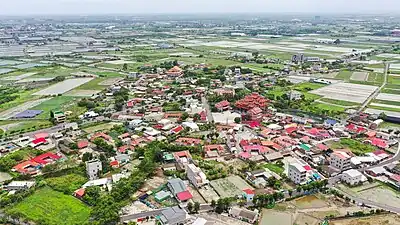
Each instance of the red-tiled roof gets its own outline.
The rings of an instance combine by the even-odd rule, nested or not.
[[[257,115],[262,113],[262,111],[259,107],[255,107],[248,111],[249,114],[253,115]]]
[[[222,108],[230,106],[230,103],[228,101],[224,100],[225,101],[222,101],[218,103],[215,104],[215,107],[219,109]]]
[[[185,192],[181,192],[177,194],[177,198],[181,201],[185,201],[191,199],[193,197],[191,193],[188,191],[183,191]]]
[[[255,191],[251,189],[247,188],[249,189],[244,189],[243,192],[244,192],[248,195],[254,195],[255,193]]]
[[[82,140],[78,141],[77,145],[79,149],[86,148],[89,144],[89,142],[85,140]]]
[[[306,165],[302,167],[307,171],[313,170],[312,169],[309,165]]]
[[[80,198],[82,198],[83,197],[85,193],[85,189],[83,188],[81,188],[79,189],[74,192],[76,194],[74,195]]]
[[[284,130],[289,134],[290,134],[297,130],[297,127],[290,127]]]
[[[42,143],[47,143],[47,140],[45,138],[41,137],[42,138],[38,138],[32,141],[32,143],[36,145]]]
[[[45,165],[52,162],[57,160],[61,158],[62,157],[58,155],[50,152],[47,152],[32,159],[32,161],[36,162],[42,165]]]
[[[25,161],[13,167],[13,169],[17,171],[17,172],[24,173],[28,173],[33,174],[31,173],[36,173],[37,170],[32,168],[39,166],[40,164],[35,162],[31,160],[27,161]],[[30,169],[26,169],[29,168],[31,168]]]
[[[119,162],[116,160],[110,162],[110,166],[114,167],[115,166],[119,166]]]
[[[390,179],[396,182],[400,182],[400,175],[394,174],[391,176],[390,175]]]
[[[183,130],[185,129],[181,126],[179,126],[174,128],[171,130],[171,132],[176,134],[177,133],[178,133]]]
[[[48,138],[49,136],[49,134],[47,133],[38,133],[33,136],[37,139],[42,138]]]
[[[371,144],[378,147],[383,148],[387,148],[388,146],[387,142],[385,140],[378,138],[371,138],[373,139],[369,139],[371,140]]]

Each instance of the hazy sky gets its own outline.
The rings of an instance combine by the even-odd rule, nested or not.
[[[35,14],[87,14],[122,13],[126,14],[149,13],[212,13],[219,12],[223,13],[236,12],[291,12],[306,13],[308,12],[321,14],[326,13],[384,13],[388,12],[395,13],[400,11],[400,0],[0,0],[0,14],[5,15],[12,15],[16,14],[20,15]]]

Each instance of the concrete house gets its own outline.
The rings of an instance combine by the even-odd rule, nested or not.
[[[86,162],[86,168],[87,174],[90,180],[94,180],[99,178],[99,174],[102,170],[102,163],[97,159],[89,161]]]

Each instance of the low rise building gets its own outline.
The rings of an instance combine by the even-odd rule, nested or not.
[[[298,163],[291,163],[293,164],[289,164],[288,176],[290,180],[294,182],[296,184],[301,184],[305,182],[306,180],[306,175],[307,171],[306,170],[303,166]]]
[[[198,188],[203,186],[209,183],[206,176],[202,170],[194,165],[195,164],[188,164],[187,169],[187,176],[190,181],[194,186]]]
[[[341,171],[351,169],[351,158],[352,158],[348,153],[341,151],[336,151],[331,154],[330,165],[336,168]]]
[[[342,173],[341,180],[346,183],[351,185],[355,185],[366,181],[367,179],[362,173],[357,170],[353,169],[349,169],[351,170],[347,170]]]
[[[240,208],[236,206],[233,206],[229,211],[229,216],[245,221],[249,223],[254,223],[257,221],[259,214],[258,210],[257,209],[253,211],[249,210],[245,208]]]
[[[87,174],[90,180],[94,180],[99,178],[99,174],[101,173],[102,169],[102,164],[100,160],[96,159],[95,160],[87,161],[86,164],[86,168]]]
[[[28,189],[34,186],[35,184],[35,182],[33,181],[12,181],[5,187],[8,191],[17,190],[23,190]]]

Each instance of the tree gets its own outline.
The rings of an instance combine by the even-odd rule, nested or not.
[[[194,202],[194,209],[193,209],[195,213],[199,213],[198,212],[200,209],[200,203],[198,202]]]
[[[92,153],[87,152],[83,154],[82,159],[83,162],[89,161],[94,158],[93,157]]]
[[[214,210],[216,206],[216,201],[214,199],[212,200],[210,205],[213,209]]]
[[[234,117],[234,122],[238,124],[241,122],[241,118],[240,117],[236,117],[235,119]]]
[[[191,202],[190,201],[187,205],[187,206],[189,213],[193,213],[194,207],[193,203]]]
[[[128,66],[126,62],[125,64],[124,62],[122,70],[127,71],[128,70]]]

